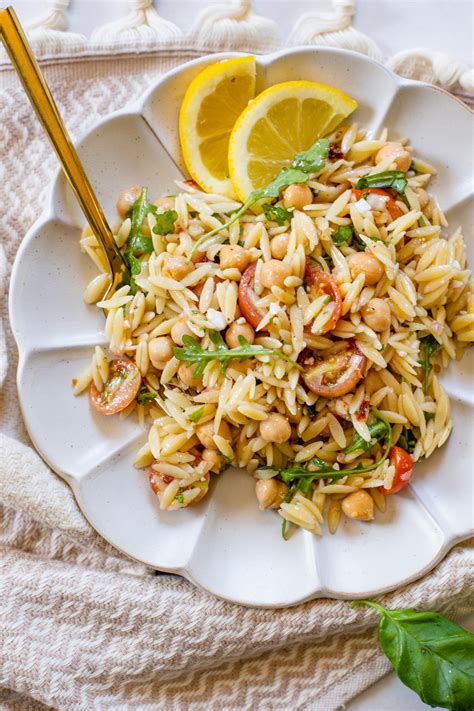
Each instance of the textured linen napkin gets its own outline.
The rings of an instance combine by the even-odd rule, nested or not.
[[[318,599],[283,611],[248,609],[216,599],[177,576],[160,575],[122,556],[94,533],[77,508],[69,488],[43,462],[32,447],[21,419],[15,381],[17,354],[8,323],[6,297],[2,301],[4,331],[0,331],[0,416],[0,709],[138,709],[241,710],[252,709],[332,711],[386,673],[390,666],[378,649],[375,614],[368,609],[352,610],[349,603]],[[7,286],[9,271],[20,241],[43,208],[45,190],[57,163],[12,70],[5,68],[0,71],[0,239],[0,289]],[[55,61],[44,71],[73,136],[87,130],[97,119],[137,98],[158,75],[199,53],[184,48],[147,55]],[[385,597],[387,605],[438,609],[456,618],[472,610],[474,541],[459,544],[434,571],[421,580]]]

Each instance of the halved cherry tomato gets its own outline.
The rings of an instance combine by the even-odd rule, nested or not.
[[[255,302],[258,298],[253,289],[256,266],[254,262],[246,268],[239,284],[238,293],[238,302],[240,310],[245,319],[255,328],[258,326],[264,315],[257,307]]]
[[[379,188],[368,188],[360,190],[353,188],[352,192],[358,201],[364,194],[371,193],[381,195],[388,198],[386,203],[387,209],[393,221],[404,214],[402,210],[398,206],[394,200],[391,196],[386,190]]]
[[[354,343],[348,342],[344,349],[325,357],[319,356],[315,351],[306,351],[304,357],[299,359],[304,368],[303,380],[309,389],[316,394],[327,398],[338,397],[346,394],[352,390],[362,377],[366,359]]]
[[[100,413],[106,415],[111,415],[119,412],[125,409],[135,398],[139,390],[141,383],[141,376],[137,367],[132,361],[125,357],[120,357],[111,361],[109,365],[109,378],[102,392],[98,391],[93,382],[91,384],[89,388],[89,395],[92,406]]]
[[[333,304],[333,309],[331,317],[321,331],[321,334],[334,329],[341,316],[342,304],[342,298],[340,290],[335,280],[327,273],[316,267],[312,267],[307,260],[305,268],[305,278],[309,293],[314,299],[324,293],[330,296]],[[307,325],[304,330],[311,333],[311,326]]]
[[[410,455],[402,448],[397,446],[393,446],[390,451],[389,454],[390,463],[395,467],[395,472],[392,484],[392,486],[388,489],[382,486],[377,489],[385,495],[389,495],[397,493],[407,485],[413,476],[413,461]]]

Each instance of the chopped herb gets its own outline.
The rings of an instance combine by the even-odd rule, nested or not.
[[[241,216],[254,205],[262,200],[278,198],[281,190],[292,184],[305,183],[309,180],[310,174],[323,170],[329,150],[329,140],[324,138],[316,141],[308,150],[296,154],[290,166],[282,168],[275,178],[265,187],[251,192],[246,202],[232,215],[231,219],[203,235],[194,245],[190,254],[190,258],[197,249],[212,236],[229,227]]]
[[[332,236],[332,240],[334,244],[338,245],[347,244],[349,240],[350,240],[354,233],[352,226],[348,225],[342,225],[338,227],[338,228]]]
[[[413,453],[416,445],[417,439],[411,429],[404,426],[398,440],[397,444],[404,449],[410,454]]]
[[[184,502],[184,495],[185,494],[182,493],[178,494],[174,497],[179,503],[183,504]]]
[[[433,413],[429,412],[424,412],[424,418],[426,423],[433,419],[434,415]]]
[[[174,233],[175,229],[175,224],[178,216],[176,210],[169,210],[162,213],[155,213],[156,222],[153,228],[153,233],[160,235],[165,235]]]
[[[209,333],[210,338],[216,349],[212,351],[203,350],[200,344],[192,337],[188,335],[183,335],[183,347],[175,347],[173,351],[176,358],[185,362],[187,366],[196,364],[196,368],[193,372],[193,377],[199,377],[203,373],[207,363],[215,360],[221,363],[222,372],[225,372],[230,360],[235,359],[244,359],[257,356],[268,355],[287,361],[297,368],[302,368],[296,362],[290,359],[283,353],[276,349],[266,348],[250,344],[243,336],[239,336],[239,346],[231,349],[229,349],[219,332],[210,330]]]
[[[433,335],[430,334],[424,338],[420,338],[420,342],[422,350],[421,356],[422,356],[419,362],[424,374],[423,379],[423,391],[426,393],[429,384],[429,380],[432,368],[431,357],[432,355],[440,346],[439,342],[435,339]]]
[[[156,207],[149,202],[147,197],[148,189],[144,187],[134,204],[126,214],[131,220],[131,227],[129,236],[127,240],[124,254],[124,258],[130,273],[125,275],[122,283],[130,285],[130,293],[134,295],[138,289],[134,278],[141,273],[141,263],[137,256],[146,253],[151,253],[153,250],[153,244],[151,238],[143,235],[142,230],[142,224],[145,217],[150,213],[156,213]]]
[[[343,449],[344,453],[349,454],[360,450],[361,451],[365,452],[372,448],[376,443],[386,438],[388,432],[389,426],[386,420],[378,419],[372,423],[367,425],[371,438],[370,442],[363,439],[360,434],[356,433],[350,445]]]
[[[140,404],[146,404],[150,401],[155,399],[157,397],[157,393],[150,390],[144,386],[140,390],[137,396],[137,402]]]
[[[379,640],[381,648],[390,661],[401,681],[415,692],[426,705],[433,707],[440,707],[455,711],[471,711],[473,707],[474,693],[474,635],[437,612],[419,611],[412,609],[389,609],[368,599],[352,602],[353,607],[363,604],[370,606],[380,613],[379,630]]]
[[[237,244],[242,247],[246,246],[245,245],[245,242],[243,240],[239,240]]]
[[[203,406],[190,413],[189,415],[189,419],[194,423],[198,423],[201,418],[204,412],[204,406]]]
[[[356,184],[356,189],[373,188],[390,188],[398,192],[401,196],[405,196],[405,190],[407,186],[407,179],[405,173],[398,171],[388,171],[371,175],[366,175],[360,178]]]
[[[270,204],[271,203],[262,204],[262,208],[267,219],[273,221],[277,222],[278,226],[283,226],[286,222],[290,222],[292,216],[292,212],[282,207],[275,206]]]

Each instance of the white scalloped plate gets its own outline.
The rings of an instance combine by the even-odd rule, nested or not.
[[[95,529],[122,552],[159,570],[180,574],[217,596],[246,605],[269,607],[289,606],[316,596],[347,598],[375,595],[408,583],[433,567],[455,543],[472,535],[472,370],[466,357],[461,364],[455,363],[444,377],[453,405],[454,432],[446,445],[426,462],[417,465],[413,485],[397,496],[388,497],[388,511],[371,524],[344,521],[335,536],[316,537],[300,529],[285,543],[280,536],[279,517],[273,512],[260,513],[255,504],[253,480],[242,471],[230,470],[215,479],[211,493],[197,507],[175,513],[160,512],[144,473],[133,469],[132,458],[146,434],[133,419],[102,418],[91,411],[87,397],[73,398],[69,382],[87,364],[93,344],[104,343],[102,314],[82,301],[83,288],[95,268],[79,250],[78,241],[83,218],[62,175],[57,174],[44,215],[29,231],[19,250],[13,270],[10,295],[11,322],[20,353],[18,384],[23,414],[31,439],[46,462],[71,485],[81,509]],[[454,229],[460,222],[470,229],[469,199],[471,190],[471,114],[461,103],[434,87],[400,79],[377,63],[361,55],[342,50],[306,48],[258,58],[258,88],[293,79],[308,79],[335,86],[351,95],[360,103],[353,120],[373,130],[386,125],[396,134],[410,137],[417,153],[436,165],[438,172],[433,188]],[[132,183],[148,184],[155,195],[170,189],[182,166],[177,135],[178,110],[185,88],[199,70],[227,54],[210,56],[185,64],[156,82],[137,106],[104,119],[78,143],[79,152],[108,217],[114,220],[114,202],[120,189]],[[472,236],[465,235],[473,264]]]

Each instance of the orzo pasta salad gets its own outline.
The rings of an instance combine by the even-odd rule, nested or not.
[[[202,191],[193,181],[178,182],[176,194],[150,197],[147,187],[133,186],[119,195],[116,241],[130,266],[104,300],[109,278],[101,248],[87,227],[80,244],[101,272],[86,288],[85,299],[104,311],[108,353],[96,346],[90,366],[74,383],[75,395],[88,388],[92,406],[106,415],[135,413],[148,431],[148,441],[137,453],[135,466],[145,469],[161,509],[175,510],[194,505],[208,493],[210,480],[231,465],[245,468],[255,480],[256,506],[278,510],[286,537],[288,522],[320,535],[324,524],[334,534],[341,516],[371,522],[375,507],[384,512],[386,497],[400,492],[416,474],[416,463],[446,443],[452,428],[449,399],[439,380],[439,372],[473,340],[473,295],[460,226],[451,233],[436,197],[426,190],[435,169],[416,156],[407,140],[388,141],[386,130],[371,138],[355,124],[347,124],[302,152],[267,186],[252,194],[246,204],[222,195]]]

